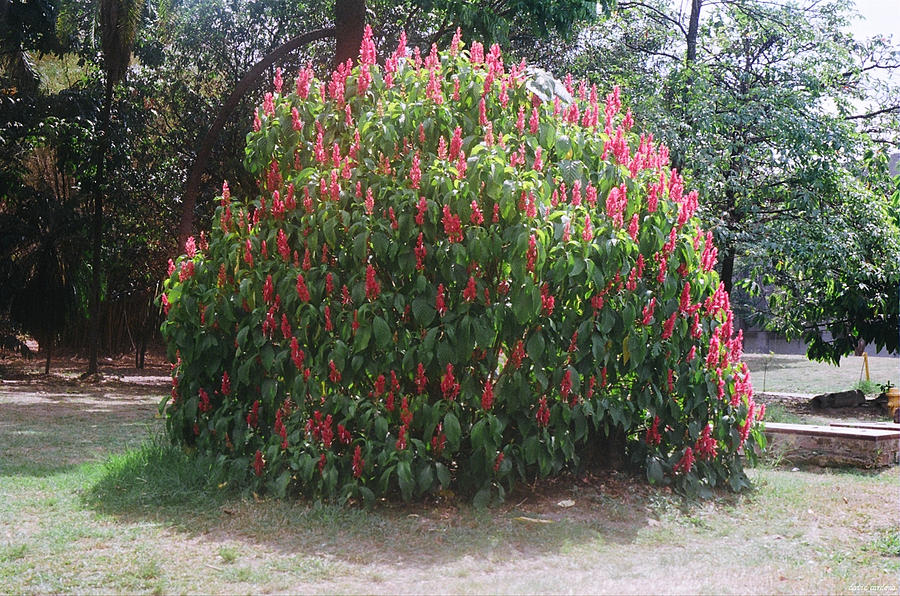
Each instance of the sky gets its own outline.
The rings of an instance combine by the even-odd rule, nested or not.
[[[871,37],[877,35],[891,35],[895,43],[900,42],[900,0],[855,0],[856,9],[864,17],[856,22],[852,28],[855,37]]]

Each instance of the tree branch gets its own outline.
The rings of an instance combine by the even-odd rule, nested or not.
[[[863,119],[867,119],[879,115],[887,113],[891,113],[900,112],[900,105],[897,105],[888,107],[875,111],[867,113],[844,117],[846,120]]]
[[[630,8],[639,8],[644,9],[653,13],[665,20],[675,25],[682,33],[687,38],[687,32],[680,21],[668,15],[656,8],[642,2],[620,2],[617,7],[627,11]]]
[[[185,186],[181,217],[178,233],[179,251],[190,234],[193,227],[194,212],[200,181],[215,143],[223,127],[241,99],[264,71],[287,54],[312,42],[335,35],[335,27],[329,27],[310,32],[287,41],[260,60],[245,74],[221,108],[202,141]]]

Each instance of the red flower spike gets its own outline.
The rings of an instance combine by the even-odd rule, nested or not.
[[[251,241],[248,237],[245,244],[244,259],[247,264],[252,268],[253,264],[252,247]]]
[[[415,381],[416,388],[419,395],[421,395],[425,393],[426,386],[428,381],[426,376],[423,364],[420,361],[417,366]]]
[[[365,208],[367,215],[371,216],[374,211],[374,199],[373,192],[371,188],[367,188],[364,203]]]
[[[380,293],[380,286],[375,277],[376,273],[374,267],[370,264],[368,264],[366,270],[366,283],[365,281],[366,296],[369,301],[373,301],[377,299]]]
[[[535,265],[537,256],[537,251],[536,238],[535,234],[531,234],[529,240],[529,246],[526,255],[526,271],[533,273],[535,269]]]
[[[545,316],[550,317],[554,311],[555,303],[555,297],[549,293],[549,284],[545,282],[541,287],[541,295],[542,311]]]
[[[455,379],[453,372],[453,364],[447,363],[446,371],[441,380],[441,385],[440,385],[442,393],[445,399],[452,401],[458,396],[460,389],[460,384]]]
[[[648,429],[646,434],[645,441],[648,445],[659,445],[661,441],[661,436],[658,429],[659,424],[660,420],[658,416],[655,416],[653,420],[652,424]]]
[[[286,314],[282,313],[281,328],[282,336],[286,339],[292,336],[292,332],[290,324],[287,318]]]
[[[664,324],[663,328],[662,339],[668,339],[672,336],[674,328],[678,313],[678,311],[674,311],[669,317]]]
[[[571,375],[571,370],[567,368],[564,374],[560,383],[560,394],[563,400],[566,401],[571,391],[572,384]]]
[[[410,181],[410,185],[413,189],[417,189],[420,187],[421,177],[420,161],[419,152],[417,151],[414,155],[412,160],[412,164],[409,176]]]
[[[209,397],[206,391],[201,388],[198,392],[199,400],[198,408],[200,412],[206,412],[212,409]]]
[[[427,212],[427,202],[424,196],[421,196],[416,204],[417,212],[414,219],[416,224],[420,226],[424,225],[424,218]]]
[[[337,369],[335,364],[333,360],[329,360],[329,370],[330,368],[329,378],[331,382],[337,384],[341,382],[341,373]]]
[[[470,205],[472,210],[470,217],[471,223],[475,225],[480,225],[483,223],[484,219],[483,215],[476,200],[473,199]]]
[[[258,418],[260,403],[259,405],[259,400],[255,400],[251,407],[251,409],[246,418],[248,426],[256,428],[258,424]]]
[[[265,462],[261,451],[257,450],[254,457],[253,468],[256,476],[261,477],[265,466]]]
[[[546,428],[549,424],[550,416],[550,411],[548,406],[546,397],[542,396],[539,401],[539,407],[536,413],[536,419],[538,426],[542,428]]]
[[[443,316],[447,312],[447,308],[445,303],[444,292],[444,288],[443,284],[439,284],[437,290],[436,296],[435,307],[439,315],[439,316]]]
[[[463,292],[463,297],[464,301],[469,302],[473,302],[477,297],[477,292],[476,283],[474,277],[470,276],[466,287]]]
[[[492,407],[494,397],[493,390],[493,384],[490,379],[487,379],[484,384],[484,387],[481,402],[482,410],[489,411]]]
[[[442,223],[446,234],[451,243],[458,242],[462,242],[463,236],[460,219],[458,215],[452,214],[449,205],[444,205],[443,212]]]
[[[423,271],[425,267],[424,262],[427,255],[427,251],[424,245],[423,240],[423,233],[420,232],[417,239],[416,245],[414,249],[414,253],[416,258],[416,269],[419,271]]]
[[[299,348],[299,344],[297,338],[292,336],[291,341],[291,357],[293,362],[298,370],[298,371],[303,369],[304,362],[305,358],[305,354],[303,350]]]
[[[298,274],[297,279],[296,285],[296,289],[299,299],[303,302],[309,302],[311,298],[309,291],[304,278],[302,274]],[[308,250],[307,253],[308,256]]]
[[[652,322],[653,318],[654,311],[656,303],[656,298],[654,297],[647,306],[642,309],[642,314],[641,325],[648,325]]]
[[[365,462],[361,455],[361,449],[358,444],[355,448],[352,463],[352,471],[354,478],[358,478],[362,475],[364,468]]]
[[[687,447],[682,457],[672,470],[677,474],[686,474],[690,472],[693,466],[695,460],[692,449],[691,447]]]
[[[717,442],[711,435],[712,430],[711,425],[707,424],[704,428],[693,449],[694,451],[701,460],[715,459],[717,448]]]
[[[303,261],[301,266],[304,271],[309,271],[311,268],[311,254],[308,247],[305,250]]]

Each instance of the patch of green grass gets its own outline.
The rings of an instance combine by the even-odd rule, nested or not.
[[[139,447],[110,457],[103,465],[101,477],[85,494],[84,499],[91,506],[103,512],[114,513],[145,510],[149,508],[175,508],[197,512],[208,512],[221,505],[226,496],[225,491],[218,489],[215,483],[214,461],[210,458],[188,454],[176,446],[165,443],[161,437],[147,441]]]
[[[237,560],[239,552],[238,549],[232,546],[223,546],[218,549],[218,554],[224,563],[228,564],[232,564]]]
[[[16,545],[11,545],[0,548],[0,563],[16,561],[25,557],[28,552],[28,548],[26,544],[18,544]]]
[[[783,404],[777,403],[771,403],[766,405],[765,418],[765,422],[786,423],[792,423],[794,424],[803,422],[801,417],[787,409]]]
[[[268,571],[256,569],[248,566],[241,566],[239,567],[231,567],[226,570],[223,575],[227,581],[235,583],[260,584],[265,582],[271,580]]]
[[[879,553],[884,556],[895,557],[900,557],[900,531],[896,528],[892,528],[883,531],[881,535],[869,545],[869,549]]]
[[[881,385],[880,384],[870,380],[863,379],[857,382],[853,389],[858,389],[863,393],[867,395],[874,395],[880,393],[881,389]]]

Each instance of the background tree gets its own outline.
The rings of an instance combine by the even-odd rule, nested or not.
[[[796,248],[794,243],[779,245],[772,239],[788,240],[800,221],[807,231],[801,238],[834,238],[827,228],[850,211],[847,202],[863,202],[871,224],[877,226],[885,195],[881,189],[856,183],[872,174],[862,161],[865,154],[898,145],[897,116],[900,93],[873,73],[900,67],[898,50],[885,39],[858,41],[846,32],[850,11],[843,3],[814,3],[779,5],[743,0],[718,3],[692,2],[686,14],[663,2],[622,2],[614,19],[584,32],[583,47],[550,61],[591,77],[610,76],[623,82],[627,91],[638,96],[635,105],[662,134],[687,178],[706,181],[701,200],[703,218],[715,229],[719,247],[719,270],[728,290],[751,276],[749,254],[756,268],[775,263]],[[869,302],[868,286],[836,284],[828,295],[835,305]],[[856,343],[847,337],[810,350],[811,357],[837,359]],[[784,332],[788,327],[765,317],[774,310],[757,311],[755,300],[745,295],[739,310],[745,318],[762,316],[773,328]],[[828,267],[846,272],[840,279],[851,279],[856,262],[837,257]],[[861,324],[847,333],[859,340],[873,337],[858,316],[849,316]],[[780,288],[797,269],[790,267],[774,278]],[[890,278],[890,264],[871,263]],[[895,246],[898,238],[888,233],[884,240]],[[890,323],[879,315],[870,322]],[[795,324],[810,326],[809,319]],[[819,254],[834,256],[835,250]]]
[[[113,100],[113,87],[125,78],[131,58],[131,52],[143,6],[143,0],[100,0],[99,13],[105,89],[103,107],[100,119],[100,133],[96,152],[93,194],[92,241],[92,271],[90,305],[89,361],[86,374],[98,373],[99,334],[100,328],[98,322],[100,313],[101,289],[103,211],[106,171],[106,156],[109,146],[109,129]]]

